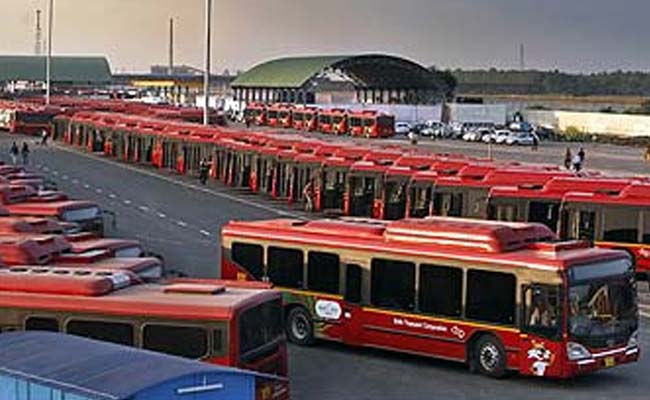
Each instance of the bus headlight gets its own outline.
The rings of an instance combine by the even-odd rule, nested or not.
[[[570,361],[574,361],[589,358],[593,355],[582,345],[578,343],[572,342],[567,342],[567,356]]]
[[[629,349],[638,347],[638,331],[635,331],[630,337],[627,344],[627,348]]]

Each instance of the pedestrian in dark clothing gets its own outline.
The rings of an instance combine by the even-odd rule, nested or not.
[[[538,151],[539,139],[536,134],[533,133],[532,136],[532,145],[531,150],[533,151]]]
[[[205,158],[203,159],[202,159],[199,166],[200,168],[199,174],[200,184],[205,185],[207,181],[210,167],[210,165],[209,161]]]
[[[48,133],[44,128],[41,133],[41,141],[40,145],[43,146],[47,146],[47,142],[49,134]]]
[[[250,128],[251,123],[250,118],[251,117],[246,116],[245,118],[245,122],[246,128]]]
[[[567,170],[570,170],[572,166],[572,162],[573,156],[570,148],[568,146],[565,153],[564,165]]]
[[[21,151],[23,165],[28,165],[29,161],[29,156],[30,150],[28,144],[25,142],[24,141]]]
[[[573,168],[577,174],[578,173],[582,170],[582,161],[579,154],[576,154],[573,158],[572,162],[573,166]]]
[[[584,150],[581,146],[578,153],[579,158],[580,156],[581,164],[584,164],[586,155]]]
[[[12,164],[17,164],[17,160],[19,153],[19,149],[16,143],[17,142],[13,142],[10,151],[11,158],[12,160]]]

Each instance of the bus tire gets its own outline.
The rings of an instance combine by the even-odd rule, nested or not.
[[[478,338],[473,348],[472,363],[474,364],[472,369],[477,371],[484,375],[495,378],[501,378],[505,376],[507,364],[505,348],[499,339],[493,335],[487,334]]]
[[[312,319],[308,312],[302,307],[294,307],[288,313],[286,321],[286,331],[288,340],[296,345],[306,346],[314,343],[314,327]]]

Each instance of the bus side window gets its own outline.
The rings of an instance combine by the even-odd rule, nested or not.
[[[415,264],[397,260],[378,259],[374,258],[371,264],[371,304],[378,307],[410,311],[414,310],[415,304]]]
[[[269,247],[268,252],[268,275],[272,283],[278,286],[290,288],[302,288],[304,280],[304,259],[302,250],[276,247]]]
[[[143,348],[150,350],[178,356],[191,359],[199,359],[206,356],[208,352],[208,333],[205,329],[198,327],[148,324],[143,327],[142,344]]]
[[[523,306],[524,304],[522,327],[523,331],[545,337],[551,339],[559,339],[560,332],[561,310],[560,292],[558,286],[534,284],[533,285],[525,286],[523,290]]]
[[[345,296],[345,300],[350,303],[357,304],[361,302],[362,298],[361,291],[362,293],[362,269],[359,265],[353,264],[346,264],[346,279]]]
[[[462,307],[462,289],[463,271],[459,268],[422,264],[420,265],[419,292],[419,310],[424,313],[436,315],[449,316],[460,316]]]
[[[134,346],[134,330],[132,325],[128,323],[103,321],[77,320],[70,319],[66,325],[66,333],[93,339],[130,346]]]
[[[59,324],[56,318],[48,317],[27,317],[24,324],[25,330],[32,331],[42,331],[59,332]]]
[[[515,320],[516,288],[516,279],[514,275],[505,273],[485,271],[481,270],[468,270],[467,277],[466,317],[474,320],[510,325],[514,324]]]
[[[340,270],[340,262],[338,254],[310,251],[308,255],[308,267],[307,288],[310,290],[332,294],[339,294]]]
[[[634,209],[629,210],[619,207],[605,207],[603,211],[604,227],[603,240],[627,243],[638,243],[639,239],[639,233],[638,228],[639,224],[640,212]]]
[[[263,277],[263,264],[264,266],[263,257],[264,251],[262,246],[235,242],[232,245],[232,257],[233,261],[245,269],[256,279],[259,280]]]

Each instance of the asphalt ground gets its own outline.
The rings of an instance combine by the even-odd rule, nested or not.
[[[42,148],[32,145],[31,170],[39,172],[57,182],[61,190],[76,198],[93,200],[117,215],[116,229],[109,229],[109,235],[136,238],[142,241],[148,249],[162,255],[169,267],[179,269],[193,276],[219,276],[219,230],[222,224],[231,219],[260,219],[295,215],[285,205],[239,191],[217,186],[202,187],[193,179],[110,160],[61,147]],[[334,343],[317,342],[315,346],[307,348],[289,346],[293,399],[374,399],[575,399],[579,400],[614,399],[646,399],[650,397],[650,360],[643,356],[640,362],[572,380],[554,381],[514,376],[499,381],[472,374],[461,364],[373,349],[352,348]],[[637,166],[633,159],[638,149],[585,145],[589,166],[595,168],[606,165],[612,166],[611,170],[624,172]],[[511,148],[498,149],[505,156],[521,160],[550,162],[552,154],[563,151],[561,146],[545,143],[535,155],[529,149]],[[640,338],[642,349],[650,349],[650,297],[644,284],[640,295],[643,301]],[[482,151],[480,145],[443,141],[430,144],[445,151],[466,152]],[[10,140],[34,140],[0,134],[0,158],[8,161]]]

